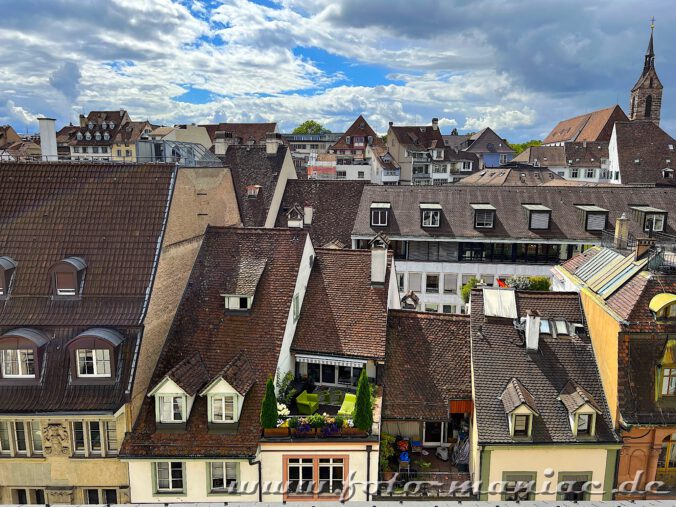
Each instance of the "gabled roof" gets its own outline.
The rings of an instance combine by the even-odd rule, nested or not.
[[[565,159],[564,164],[569,167],[596,168],[601,168],[601,164],[602,160],[607,160],[609,156],[609,147],[608,142],[590,142],[584,141],[582,142],[568,142],[563,145]]]
[[[164,378],[170,379],[189,396],[195,396],[208,381],[209,377],[199,352],[195,352],[178,363],[166,373]],[[151,394],[162,384],[162,380],[151,390]]]
[[[570,413],[573,413],[585,405],[590,405],[598,414],[602,413],[601,409],[589,392],[572,380],[571,379],[564,387],[559,396],[560,401],[561,401]]]
[[[444,142],[440,130],[431,126],[397,126],[391,125],[390,129],[393,133],[400,144],[405,147],[411,150],[417,150],[422,151],[444,147]]]
[[[479,445],[496,444],[520,444],[511,436],[503,402],[505,387],[516,379],[528,390],[539,415],[533,419],[532,440],[523,444],[566,444],[580,441],[572,432],[568,410],[558,397],[569,382],[573,381],[584,388],[601,410],[601,415],[597,417],[595,438],[597,442],[616,443],[618,439],[614,432],[611,418],[591,343],[587,333],[562,337],[540,334],[538,352],[527,352],[521,332],[516,329],[512,319],[485,317],[481,289],[474,289],[471,295],[471,331],[475,405]],[[572,323],[586,325],[578,293],[516,291],[518,315],[524,317],[528,310],[538,312],[544,319],[562,319]],[[515,386],[514,392],[521,391],[521,396],[510,394],[509,400],[526,400],[527,395]]]
[[[252,141],[256,144],[265,144],[267,134],[277,131],[277,122],[265,123],[222,123],[216,124],[204,124],[199,126],[205,127],[212,142],[214,141],[216,131],[222,131],[231,133],[233,138],[238,139],[241,144],[247,144]]]
[[[556,185],[567,180],[545,167],[533,166],[512,161],[507,165],[495,168],[486,168],[462,179],[458,184],[463,185],[509,186],[525,186]]]
[[[477,133],[473,134],[470,138],[470,145],[464,150],[473,153],[482,154],[485,153],[514,153],[514,150],[510,147],[506,141],[500,138],[491,128],[487,127]]]
[[[539,416],[536,403],[534,398],[528,389],[516,378],[512,378],[507,384],[500,397],[501,400],[504,407],[505,413],[509,414],[519,407],[523,405],[530,409],[534,414]]]
[[[259,282],[268,260],[253,257],[243,256],[236,270],[233,274],[225,283],[222,290],[222,294],[249,296],[253,296],[256,292],[256,288]]]
[[[443,140],[445,145],[446,146],[452,149],[462,149],[464,144],[470,141],[471,134],[457,135],[449,134],[451,135],[442,135]]]
[[[596,141],[609,142],[615,122],[629,120],[618,104],[609,108],[595,111],[559,122],[544,140],[542,144],[549,144],[566,142],[571,141]]]
[[[387,350],[384,376],[383,419],[448,420],[450,402],[457,400],[471,400],[470,349],[469,317],[460,315],[449,315],[396,310],[389,312],[387,335]]]
[[[536,164],[540,166],[551,167],[561,167],[565,166],[565,148],[562,146],[529,146],[522,152],[515,156],[511,161],[530,164]]]
[[[382,140],[371,127],[362,115],[360,115],[347,130],[338,140],[335,144],[330,147],[331,150],[344,149],[353,149],[352,143],[348,144],[347,141],[347,137],[353,138],[356,136],[362,136],[368,139],[370,135],[372,138],[372,146],[383,146],[384,144]]]
[[[252,365],[247,356],[246,352],[240,351],[209,383],[202,391],[202,395],[206,393],[212,385],[223,379],[242,396],[245,396],[256,382],[258,373]]]
[[[391,258],[388,258],[388,268],[383,286],[371,286],[371,252],[362,250],[317,249],[315,259],[303,302],[303,306],[292,345],[292,351],[303,353],[320,353],[325,355],[355,357],[367,359],[381,360],[385,358],[388,292]]]
[[[149,384],[154,385],[187,356],[199,352],[210,380],[222,374],[232,380],[234,387],[244,390],[251,384],[244,400],[236,433],[218,434],[208,431],[207,397],[196,397],[183,433],[168,433],[156,430],[154,400],[146,396],[133,430],[124,441],[120,455],[132,457],[251,457],[255,455],[261,434],[260,409],[268,376],[274,376],[294,293],[307,234],[299,230],[208,227],[182,299]],[[266,267],[260,279],[252,307],[247,315],[237,315],[224,311],[221,290],[239,271],[241,260],[247,258],[266,259]],[[255,372],[255,383],[245,363],[245,358]]]
[[[287,227],[288,221],[287,213],[296,205],[302,210],[307,206],[312,207],[312,223],[303,228],[309,232],[314,247],[322,247],[332,242],[338,241],[346,245],[351,245],[350,234],[354,225],[361,197],[367,182],[361,181],[290,180],[288,180],[286,186],[276,222],[276,227]]]
[[[240,216],[245,227],[261,227],[265,225],[266,218],[272,203],[273,196],[280,176],[288,148],[287,146],[279,146],[275,154],[268,154],[265,144],[253,146],[239,145],[229,145],[225,155],[220,157],[224,164],[230,168],[240,211]],[[247,187],[254,185],[261,187],[256,197],[248,197]]]
[[[676,186],[676,178],[664,178],[663,173],[664,168],[676,169],[676,140],[651,121],[627,121],[616,123],[614,133],[616,140],[621,184],[642,183],[652,183],[663,186]]]

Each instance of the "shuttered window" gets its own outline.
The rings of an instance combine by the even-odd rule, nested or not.
[[[549,229],[549,224],[550,214],[546,212],[530,212],[530,229],[535,230],[544,230]]]
[[[588,213],[586,220],[586,229],[589,231],[601,231],[605,229],[606,217],[606,213]]]

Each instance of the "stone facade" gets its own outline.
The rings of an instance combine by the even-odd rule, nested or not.
[[[644,68],[640,77],[634,86],[631,91],[630,108],[630,112],[629,116],[630,120],[642,120],[651,121],[657,125],[659,125],[661,109],[663,87],[657,75],[654,64],[653,37],[652,32],[649,44],[645,57]]]

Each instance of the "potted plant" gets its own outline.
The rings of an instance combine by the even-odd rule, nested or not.
[[[311,436],[315,434],[315,429],[310,424],[307,417],[301,418],[293,418],[292,423],[290,421],[291,435],[298,438],[305,438]]]
[[[373,422],[373,410],[371,394],[371,390],[366,373],[366,369],[363,369],[359,378],[356,396],[355,406],[353,420],[353,426],[365,432],[370,432]]]
[[[379,463],[383,481],[390,481],[396,473],[390,469],[390,460],[394,457],[395,453],[394,447],[395,439],[393,435],[386,433],[382,433],[381,436],[380,448]]]
[[[280,436],[280,433],[285,433],[289,430],[285,428],[278,428],[278,409],[272,377],[269,377],[267,382],[265,395],[262,401],[260,418],[260,422],[263,429],[264,436],[274,437],[275,436]]]

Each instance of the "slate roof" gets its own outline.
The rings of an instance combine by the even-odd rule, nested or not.
[[[621,184],[642,183],[652,183],[665,186],[676,186],[676,177],[668,178],[663,178],[663,169],[668,168],[676,170],[676,140],[652,122],[648,121],[616,122],[615,129]]]
[[[481,154],[486,153],[514,153],[514,150],[509,146],[507,142],[500,137],[497,133],[490,128],[487,127],[477,133],[473,134],[470,138],[470,145],[464,150],[469,152]]]
[[[46,163],[1,163],[0,169],[0,255],[11,257],[17,265],[9,298],[0,302],[0,335],[19,327],[36,328],[49,338],[44,350],[46,360],[42,363],[39,381],[30,385],[3,385],[0,389],[0,410],[4,413],[32,413],[74,411],[116,411],[128,400],[134,360],[141,334],[141,325],[148,288],[153,280],[155,258],[163,230],[175,168],[170,165],[121,165]],[[70,363],[67,342],[92,327],[113,328],[122,335],[123,341],[115,350],[116,370],[112,384],[72,384],[70,377]],[[82,295],[78,299],[52,299],[49,270],[55,263],[73,255],[83,258],[87,264]]]
[[[444,147],[444,141],[439,128],[435,129],[431,126],[396,126],[392,125],[389,127],[401,145],[412,150],[422,151],[431,149]]]
[[[288,221],[287,212],[297,204],[301,210],[306,206],[311,206],[313,210],[312,223],[303,228],[309,232],[314,247],[322,247],[333,241],[339,241],[346,245],[351,245],[351,235],[362,194],[367,182],[359,181],[292,180],[288,180],[276,222],[276,227],[286,228]]]
[[[391,310],[388,321],[387,350],[383,383],[383,419],[448,420],[450,400],[472,400],[471,390],[469,317],[460,315],[449,315],[395,310]]]
[[[486,168],[462,179],[458,184],[465,185],[508,186],[536,186],[548,184],[555,185],[566,181],[566,180],[546,167],[537,167],[512,161],[504,166],[496,168]]]
[[[261,432],[259,416],[267,378],[274,375],[290,309],[307,234],[299,230],[208,227],[182,300],[160,356],[150,385],[155,385],[166,373],[188,356],[198,351],[211,380],[235,367],[238,354],[244,354],[257,374],[244,400],[237,431],[231,434],[216,434],[208,431],[206,396],[196,397],[184,431],[171,433],[156,431],[154,399],[146,397],[133,430],[125,439],[120,454],[132,458],[156,457],[251,457],[255,455]],[[266,263],[251,310],[245,315],[225,311],[220,293],[228,279],[236,275],[240,260],[247,257],[265,259]]]
[[[356,136],[361,136],[365,137],[365,145],[368,139],[368,135],[372,137],[372,146],[383,146],[384,144],[382,140],[372,128],[362,115],[360,115],[347,130],[329,149],[334,150],[354,149],[352,143],[347,145],[347,138],[349,135],[352,139]]]
[[[631,208],[639,203],[648,204],[668,211],[665,233],[672,234],[676,231],[676,210],[673,190],[666,188],[635,188],[619,186],[589,187],[546,186],[532,187],[497,187],[456,184],[448,187],[383,186],[368,185],[364,189],[352,232],[352,236],[369,239],[381,230],[392,239],[399,237],[434,238],[461,238],[560,239],[600,241],[600,232],[584,231],[583,212],[575,206],[582,204],[595,204],[609,211],[607,228],[614,230],[615,220],[624,213],[629,217],[629,232],[636,237],[642,236],[642,225],[635,220]],[[552,209],[550,230],[545,231],[532,231],[528,229],[527,212],[522,208],[525,203],[540,203]],[[489,203],[496,208],[496,221],[494,229],[478,230],[474,228],[471,203]],[[438,203],[443,207],[440,228],[421,228],[419,203]],[[373,202],[385,202],[391,204],[388,227],[371,227],[370,222],[370,207]]]
[[[230,145],[224,156],[219,158],[230,168],[242,221],[245,227],[263,227],[266,220],[288,148],[287,146],[279,146],[276,154],[272,155],[267,154],[265,144],[256,146],[236,145]],[[247,188],[251,185],[257,185],[261,187],[256,198],[247,197]]]
[[[381,360],[385,358],[385,350],[387,319],[387,304],[391,259],[390,255],[384,286],[371,287],[371,251],[361,250],[317,249],[292,347],[295,352],[354,357]]]
[[[625,122],[629,120],[618,104],[609,108],[595,111],[562,121],[558,123],[544,140],[543,144],[561,143],[571,141],[594,141],[609,142],[615,122],[621,121]]]
[[[530,164],[539,164],[540,166],[551,167],[562,167],[566,165],[565,152],[565,148],[562,146],[529,146],[522,152],[515,156],[512,160],[512,162],[518,162]]]
[[[554,337],[541,334],[538,352],[526,352],[523,338],[515,328],[511,319],[484,317],[482,290],[474,289],[471,296],[471,332],[475,403],[479,445],[506,444],[520,445],[519,440],[510,436],[508,421],[501,395],[510,381],[515,378],[531,393],[539,414],[533,420],[532,439],[522,445],[543,443],[570,444],[580,442],[589,443],[589,437],[578,438],[573,435],[566,407],[558,398],[569,381],[573,381],[590,393],[603,412],[597,419],[595,442],[617,443],[618,439],[612,428],[612,422],[590,340],[579,336]],[[520,317],[525,315],[528,310],[538,311],[542,318],[564,319],[572,323],[585,323],[578,294],[558,292],[528,292],[516,291],[517,310]]]
[[[239,140],[240,144],[247,144],[252,141],[256,144],[265,144],[267,134],[276,132],[277,126],[277,122],[265,123],[222,123],[216,124],[204,124],[199,126],[205,127],[212,142],[214,142],[216,131],[223,131],[231,133],[234,138]]]

